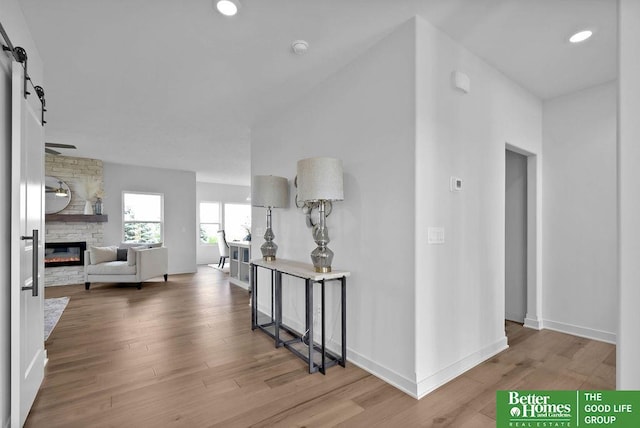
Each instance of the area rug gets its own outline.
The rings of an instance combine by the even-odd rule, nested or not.
[[[44,340],[46,341],[54,328],[58,322],[61,316],[69,301],[69,297],[62,297],[58,298],[52,298],[44,300]]]
[[[219,270],[225,273],[229,273],[229,263],[225,263],[225,266],[222,268],[218,267],[218,265],[216,264],[209,264],[207,265],[217,270]]]

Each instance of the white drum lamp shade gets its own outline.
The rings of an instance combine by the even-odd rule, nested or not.
[[[276,208],[284,208],[288,207],[289,201],[289,188],[287,179],[288,178],[268,175],[258,175],[253,177],[251,192],[252,193],[251,202],[253,206]]]
[[[343,168],[342,161],[338,159],[325,157],[318,157],[299,160],[297,163],[297,175],[298,199],[302,201],[335,201],[344,200],[343,183]]]

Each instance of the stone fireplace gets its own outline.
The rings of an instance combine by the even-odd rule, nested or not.
[[[103,230],[103,223],[83,218],[88,216],[82,216],[84,209],[85,201],[77,195],[76,189],[80,181],[87,177],[100,183],[100,188],[103,188],[103,165],[101,160],[45,154],[45,175],[57,177],[69,185],[71,192],[71,200],[68,206],[57,214],[45,216],[45,245],[49,251],[65,247],[72,243],[83,243],[87,249],[91,246],[102,246],[104,237]],[[45,264],[46,268],[44,274],[45,286],[76,284],[84,284],[84,261],[80,262],[76,261],[71,264]],[[83,249],[80,257],[85,257]]]

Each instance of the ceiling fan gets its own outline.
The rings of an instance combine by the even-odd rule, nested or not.
[[[65,144],[57,143],[53,143],[45,142],[45,152],[54,155],[60,155],[61,153],[55,150],[51,149],[51,147],[55,148],[68,149],[76,149],[78,148],[74,145]]]

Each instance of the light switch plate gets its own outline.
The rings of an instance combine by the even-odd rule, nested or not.
[[[462,179],[458,177],[453,176],[451,177],[450,178],[450,191],[453,192],[460,192],[462,189],[463,183]]]
[[[428,227],[428,244],[444,244],[445,240],[444,235],[444,227]]]

